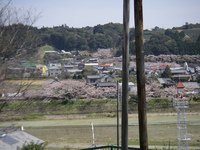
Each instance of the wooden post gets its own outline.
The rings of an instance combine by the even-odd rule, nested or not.
[[[143,150],[148,150],[148,145],[147,130],[147,126],[146,107],[146,97],[145,80],[145,76],[144,57],[144,50],[143,23],[143,15],[142,4],[142,0],[134,0],[135,18],[135,40],[136,56],[137,74],[137,83],[138,107],[139,125],[139,131],[140,145],[140,149]]]
[[[123,53],[122,57],[123,61],[122,70],[122,137],[121,135],[122,141],[122,150],[127,150],[128,148],[128,87],[129,69],[129,24],[130,6],[130,0],[124,0],[123,3],[123,48],[122,46]]]

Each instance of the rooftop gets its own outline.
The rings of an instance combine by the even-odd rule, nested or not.
[[[179,80],[178,86],[177,84],[177,88],[184,88],[185,87]]]

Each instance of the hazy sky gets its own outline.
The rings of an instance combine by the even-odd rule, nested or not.
[[[70,27],[79,27],[94,26],[98,24],[105,24],[110,22],[117,23],[123,23],[123,0],[13,0],[12,5],[18,7],[31,8],[36,8],[38,12],[42,12],[41,17],[33,26],[42,27],[42,26],[49,27],[58,26],[64,24]],[[192,23],[200,23],[200,0],[143,0],[143,7],[144,29],[151,29],[157,26],[164,28],[170,28],[180,26],[185,24],[185,22]],[[130,15],[130,26],[134,28],[134,9],[133,0],[131,0]]]

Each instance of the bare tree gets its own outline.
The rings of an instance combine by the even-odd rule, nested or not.
[[[0,46],[1,44],[0,53],[0,61],[4,63],[5,61],[18,56],[33,48],[35,46],[37,39],[35,34],[34,33],[32,25],[37,21],[40,16],[40,12],[38,15],[35,10],[31,8],[28,10],[23,9],[14,7],[15,6],[11,6],[11,0],[10,0],[5,4],[3,6],[2,1],[0,3],[2,4],[0,7]]]
[[[10,72],[9,73],[10,68],[19,69],[18,65],[18,61],[22,59],[24,55],[26,55],[31,52],[36,48],[38,43],[39,43],[37,35],[34,30],[33,24],[39,19],[40,15],[36,10],[31,8],[27,9],[19,8],[12,6],[12,0],[9,0],[5,3],[3,3],[3,0],[0,0],[0,64],[1,62],[0,69],[0,94],[1,96],[2,89],[1,85],[6,78]],[[15,93],[14,97],[25,90],[30,86],[32,82],[30,80],[29,84],[21,82],[19,84],[18,88],[14,89],[13,93]],[[1,98],[0,108],[0,112],[1,112],[5,105],[9,100],[10,99],[3,99]],[[23,71],[20,77],[23,78]]]

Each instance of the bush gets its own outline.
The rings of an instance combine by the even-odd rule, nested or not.
[[[194,98],[193,96],[193,101],[197,102],[200,101],[200,97],[199,96],[195,96]]]
[[[154,107],[166,108],[170,106],[170,101],[168,99],[164,99],[157,98],[153,99],[150,99],[148,103],[149,106]]]
[[[29,144],[25,144],[27,143],[23,144],[23,146],[21,150],[44,150],[47,144],[47,143],[40,144],[36,143],[34,143],[33,141]]]

